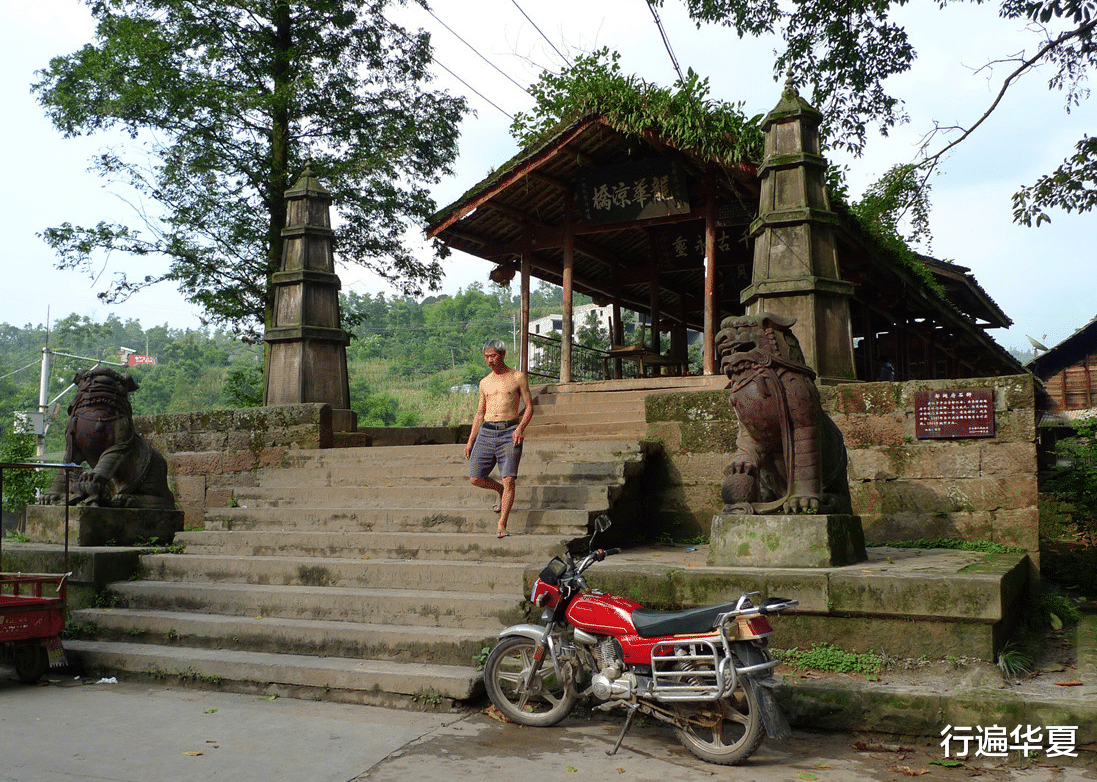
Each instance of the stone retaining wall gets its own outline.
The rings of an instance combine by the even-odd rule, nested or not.
[[[848,384],[820,388],[823,406],[843,432],[848,453],[848,471],[854,511],[861,516],[867,543],[920,539],[953,538],[990,541],[1022,546],[1035,556],[1038,551],[1039,520],[1037,502],[1034,385],[1029,375],[977,379]],[[673,528],[676,538],[708,533],[713,516],[722,511],[720,492],[723,470],[734,451],[737,423],[725,390],[653,395],[646,399],[647,435],[665,446],[651,498],[659,527]],[[994,389],[996,434],[990,439],[918,440],[915,434],[914,394],[921,390],[988,388]]]
[[[227,507],[234,487],[256,485],[255,473],[259,468],[279,466],[288,450],[331,447],[334,438],[332,428],[332,407],[328,404],[306,404],[168,414],[134,418],[135,430],[167,459],[170,486],[175,494],[178,506],[185,514],[184,529],[202,528],[205,507]]]

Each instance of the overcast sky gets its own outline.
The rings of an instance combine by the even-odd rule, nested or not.
[[[1094,132],[1096,116],[1092,100],[1066,114],[1061,93],[1047,91],[1047,72],[1032,75],[1009,95],[997,115],[951,155],[933,186],[933,243],[930,254],[968,267],[1016,326],[992,332],[1005,347],[1028,347],[1027,334],[1052,347],[1097,314],[1092,265],[1097,215],[1052,214],[1052,224],[1034,230],[1012,224],[1011,193],[1057,166],[1084,132]],[[124,320],[183,328],[197,325],[197,311],[170,289],[145,291],[124,304],[106,307],[95,298],[114,270],[136,268],[120,255],[108,259],[98,280],[53,269],[52,253],[36,234],[63,221],[87,225],[103,220],[131,221],[131,209],[86,170],[90,156],[116,138],[64,139],[49,125],[28,87],[52,56],[71,53],[92,39],[91,18],[81,0],[4,0],[5,20],[0,35],[7,187],[0,222],[5,248],[0,261],[5,296],[0,322],[21,326],[55,320],[74,312],[100,321],[112,312]],[[666,86],[677,77],[645,0],[558,0],[548,3],[514,0],[433,0],[433,16],[410,8],[399,13],[399,21],[431,30],[439,66],[436,85],[467,96],[476,113],[464,122],[457,173],[434,189],[439,207],[451,202],[517,151],[508,131],[511,114],[529,109],[533,102],[519,86],[532,82],[541,68],[559,69],[562,57],[604,46],[621,52],[623,71]],[[907,105],[912,122],[886,139],[874,138],[862,160],[828,157],[849,166],[852,197],[893,164],[911,160],[924,133],[937,121],[945,125],[971,125],[989,105],[1007,68],[976,70],[992,59],[1013,55],[1028,43],[1015,24],[998,19],[995,5],[951,5],[941,12],[934,6],[901,10],[920,56],[913,72],[891,86]],[[732,30],[716,27],[694,28],[678,0],[669,0],[659,12],[678,63],[710,79],[713,98],[746,103],[747,114],[764,113],[778,102],[781,86],[771,76],[773,41],[739,40]],[[445,292],[452,293],[474,281],[486,282],[490,264],[456,253],[446,262]],[[344,290],[395,293],[380,280],[357,269],[340,269]]]

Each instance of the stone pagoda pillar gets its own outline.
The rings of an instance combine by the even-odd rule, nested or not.
[[[318,402],[331,404],[333,410],[333,432],[349,432],[355,430],[355,414],[350,410],[346,348],[350,338],[341,327],[338,295],[341,283],[334,269],[329,211],[331,196],[314,175],[309,161],[297,183],[285,193],[287,204],[287,226],[281,231],[284,238],[281,270],[272,277],[275,290],[273,323],[264,334],[269,350],[264,393],[264,406]]]
[[[834,230],[838,217],[831,211],[825,184],[826,160],[821,156],[818,128],[823,115],[800,97],[790,74],[778,105],[764,118],[765,154],[759,173],[761,184],[759,215],[750,227],[755,246],[751,286],[742,291],[741,299],[749,315],[764,311],[796,318],[794,329],[808,365],[815,370],[821,383],[855,380],[849,300],[853,292],[853,284],[840,280]]]

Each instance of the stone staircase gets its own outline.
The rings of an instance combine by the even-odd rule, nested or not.
[[[463,701],[478,693],[481,681],[474,660],[504,626],[525,620],[523,573],[561,551],[566,542],[584,536],[593,517],[609,510],[642,471],[646,445],[629,440],[531,440],[527,442],[508,539],[496,540],[492,494],[469,486],[462,445],[335,449],[295,452],[288,467],[261,471],[257,487],[236,489],[233,507],[207,510],[204,530],[180,533],[175,540],[186,552],[144,555],[142,579],[111,584],[117,606],[74,611],[70,625],[80,629],[81,639],[66,641],[66,650],[94,675],[136,676],[247,692],[385,705]]]
[[[467,700],[481,691],[476,659],[506,625],[527,620],[523,573],[561,552],[567,543],[586,536],[593,517],[608,511],[623,528],[635,512],[646,454],[658,446],[644,442],[644,395],[691,385],[722,387],[724,378],[663,378],[535,388],[536,415],[528,429],[509,538],[495,538],[494,495],[469,485],[462,444],[323,449],[294,452],[283,467],[261,470],[253,486],[234,489],[232,507],[207,509],[203,530],[180,533],[175,540],[184,552],[142,555],[143,579],[111,584],[115,607],[74,610],[71,623],[81,638],[66,641],[66,651],[91,674],[139,677],[264,694],[384,705],[433,704]]]

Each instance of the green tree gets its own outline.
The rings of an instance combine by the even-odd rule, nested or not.
[[[10,512],[21,512],[25,505],[34,501],[36,490],[48,486],[52,480],[52,476],[46,470],[26,469],[8,469],[4,474],[2,505],[3,509]],[[36,454],[36,439],[33,433],[22,431],[17,425],[0,436],[0,462],[11,463],[32,460]]]
[[[1079,531],[1091,535],[1097,534],[1097,419],[1083,419],[1074,423],[1075,434],[1058,442],[1056,453],[1061,466],[1056,466],[1045,479],[1043,489],[1067,504],[1072,510],[1073,519]]]
[[[911,70],[918,56],[903,26],[891,19],[890,12],[906,4],[906,0],[795,0],[788,4],[777,0],[682,0],[695,22],[728,25],[741,37],[775,34],[784,42],[784,49],[776,54],[774,73],[790,72],[811,83],[812,103],[823,112],[828,145],[858,154],[864,151],[868,130],[875,126],[883,134],[908,119],[901,99],[889,93],[887,78]],[[914,184],[923,183],[949,150],[968,139],[999,106],[1004,96],[1021,78],[1046,65],[1053,71],[1047,87],[1063,92],[1068,112],[1088,97],[1087,79],[1097,63],[1097,10],[1091,0],[999,0],[998,13],[1002,18],[1020,21],[1032,35],[1032,48],[1018,53],[1005,53],[995,64],[1012,67],[986,111],[957,135],[932,148],[937,133],[953,129],[951,123],[938,125],[927,139],[922,160],[903,174]],[[1014,194],[1014,220],[1026,226],[1048,221],[1047,209],[1084,212],[1097,207],[1097,140],[1085,135],[1059,168]],[[949,0],[937,0],[942,12]],[[665,0],[647,0],[653,5],[661,5]]]
[[[347,0],[86,0],[97,23],[95,40],[74,53],[52,59],[33,88],[53,125],[69,137],[119,127],[141,142],[141,151],[104,150],[92,163],[102,177],[135,190],[141,200],[156,206],[139,212],[140,228],[102,222],[89,228],[65,224],[45,230],[43,237],[58,254],[58,268],[98,271],[95,254],[122,251],[140,260],[142,271],[133,277],[118,273],[100,298],[115,302],[159,281],[172,283],[213,322],[253,333],[270,319],[273,295],[268,278],[279,269],[285,213],[284,193],[309,159],[331,193],[339,215],[337,237],[341,261],[370,268],[411,294],[438,287],[444,248],[435,243],[436,258],[423,262],[404,243],[405,232],[435,210],[427,188],[450,170],[456,153],[457,124],[465,109],[465,100],[427,89],[431,52],[427,33],[406,31],[385,18],[387,8],[404,0],[378,0],[365,4]]]

